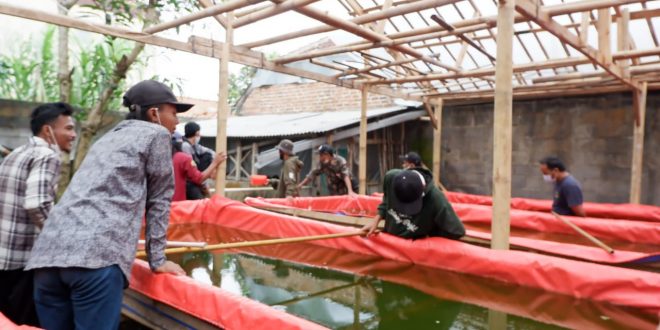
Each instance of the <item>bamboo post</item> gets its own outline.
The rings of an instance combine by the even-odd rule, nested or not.
[[[643,174],[643,161],[644,147],[645,125],[646,102],[647,92],[647,82],[643,82],[641,85],[641,91],[633,91],[633,106],[637,108],[637,112],[639,115],[639,120],[634,122],[633,143],[631,173],[630,196],[630,204],[639,204],[641,200],[641,186]]]
[[[222,151],[227,150],[227,119],[229,111],[228,97],[229,79],[228,65],[230,58],[230,51],[233,41],[233,12],[228,12],[226,22],[226,40],[223,44],[220,61],[219,94],[217,120],[216,151]],[[215,193],[221,196],[225,197],[226,169],[226,162],[224,162],[218,167],[215,185]]]
[[[629,9],[625,8],[621,10],[621,16],[617,20],[617,52],[627,51],[630,39],[629,38],[629,28],[630,14]],[[629,67],[629,60],[624,60],[617,63],[624,69]]]
[[[256,175],[257,174],[257,170],[256,166],[258,151],[258,147],[257,143],[252,143],[251,154],[251,173],[252,175]]]
[[[202,248],[181,247],[177,248],[170,248],[163,250],[166,255],[182,253],[208,251],[227,249],[264,246],[282,244],[305,242],[317,240],[330,239],[363,235],[363,231],[350,231],[352,232],[336,233],[332,234],[316,235],[297,237],[273,239],[228,243],[224,243],[208,245]],[[136,255],[136,257],[146,257],[146,251],[139,251]]]
[[[511,182],[512,125],[512,49],[514,14],[514,0],[500,0],[498,4],[497,33],[497,46],[496,77],[494,107],[494,133],[493,156],[493,201],[491,230],[492,234],[491,249],[509,250],[510,218]]]
[[[574,230],[586,238],[599,247],[611,254],[615,253],[613,249],[579,227],[572,222],[554,212],[551,213],[559,220],[563,222],[569,226]]]
[[[441,160],[441,149],[442,121],[442,117],[443,103],[442,99],[437,99],[439,100],[434,101],[434,114],[436,125],[434,132],[433,139],[433,159],[432,170],[436,185],[440,187],[441,186],[440,182]]]
[[[611,16],[609,12],[610,8],[606,8],[600,9],[598,11],[597,27],[598,35],[598,49],[603,56],[605,63],[612,63],[612,57],[610,40],[610,36]]]
[[[241,143],[240,139],[237,140],[236,151],[235,170],[236,170],[234,179],[237,181],[240,181],[242,172],[242,152]]]
[[[359,144],[359,194],[363,195],[366,194],[366,188],[367,182],[366,178],[367,168],[367,106],[368,90],[368,86],[364,85],[362,88],[361,111],[360,127]]]

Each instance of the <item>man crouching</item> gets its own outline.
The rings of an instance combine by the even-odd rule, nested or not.
[[[421,168],[406,170],[397,169],[388,171],[384,178],[383,189],[384,195],[381,203],[378,208],[378,214],[372,223],[366,225],[361,229],[368,235],[374,234],[380,221],[385,218],[384,232],[404,238],[415,239],[433,236],[438,236],[453,239],[458,239],[465,235],[465,230],[462,223],[455,213],[452,207],[444,195],[434,184],[432,175],[428,170]]]

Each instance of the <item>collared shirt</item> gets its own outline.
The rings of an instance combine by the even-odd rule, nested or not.
[[[170,208],[174,187],[171,145],[171,137],[168,131],[160,125],[138,120],[124,120],[93,145],[58,204],[52,210],[48,220],[36,242],[26,269],[50,267],[78,267],[96,269],[118,264],[128,280],[135,256],[141,228],[146,211],[145,245],[151,269],[155,269],[166,261],[164,252]]]
[[[327,164],[321,163],[319,168],[315,169],[308,174],[308,177],[312,180],[322,174],[326,175],[328,189],[331,195],[344,195],[348,194],[348,189],[344,181],[346,177],[350,177],[350,172],[348,168],[346,160],[342,156],[334,155],[333,159]]]
[[[54,202],[57,182],[58,182],[60,161],[59,154],[48,146],[48,142],[38,137],[32,137],[29,143],[18,148],[6,157],[0,165],[0,270],[13,270],[25,267],[34,243]]]

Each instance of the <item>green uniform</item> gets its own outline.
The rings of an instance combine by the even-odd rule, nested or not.
[[[385,219],[385,224],[384,231],[391,234],[404,238],[410,238],[414,239],[435,236],[457,239],[465,235],[465,230],[463,225],[443,193],[434,184],[431,172],[423,168],[414,168],[422,174],[427,184],[425,190],[423,198],[423,206],[420,213],[412,216],[399,213],[390,207],[394,198],[394,189],[392,184],[393,178],[403,170],[397,169],[388,171],[384,179],[383,190],[384,193],[382,201],[378,208],[381,218]]]
[[[277,191],[277,196],[280,198],[289,197],[287,196],[295,197],[299,197],[299,191],[297,185],[299,182],[299,177],[303,164],[296,156],[291,156],[285,161],[284,161],[281,173]]]
[[[346,176],[350,179],[351,175],[346,161],[342,156],[334,155],[333,159],[327,164],[321,163],[320,167],[315,169],[308,174],[308,179],[313,180],[318,176],[325,173],[327,180],[327,185],[330,195],[345,195],[349,193],[345,181]]]

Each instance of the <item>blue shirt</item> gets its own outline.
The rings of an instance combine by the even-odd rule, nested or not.
[[[555,183],[554,188],[553,201],[552,210],[558,214],[563,215],[576,215],[571,208],[583,204],[583,199],[582,190],[580,184],[573,176],[569,175],[562,180]]]

